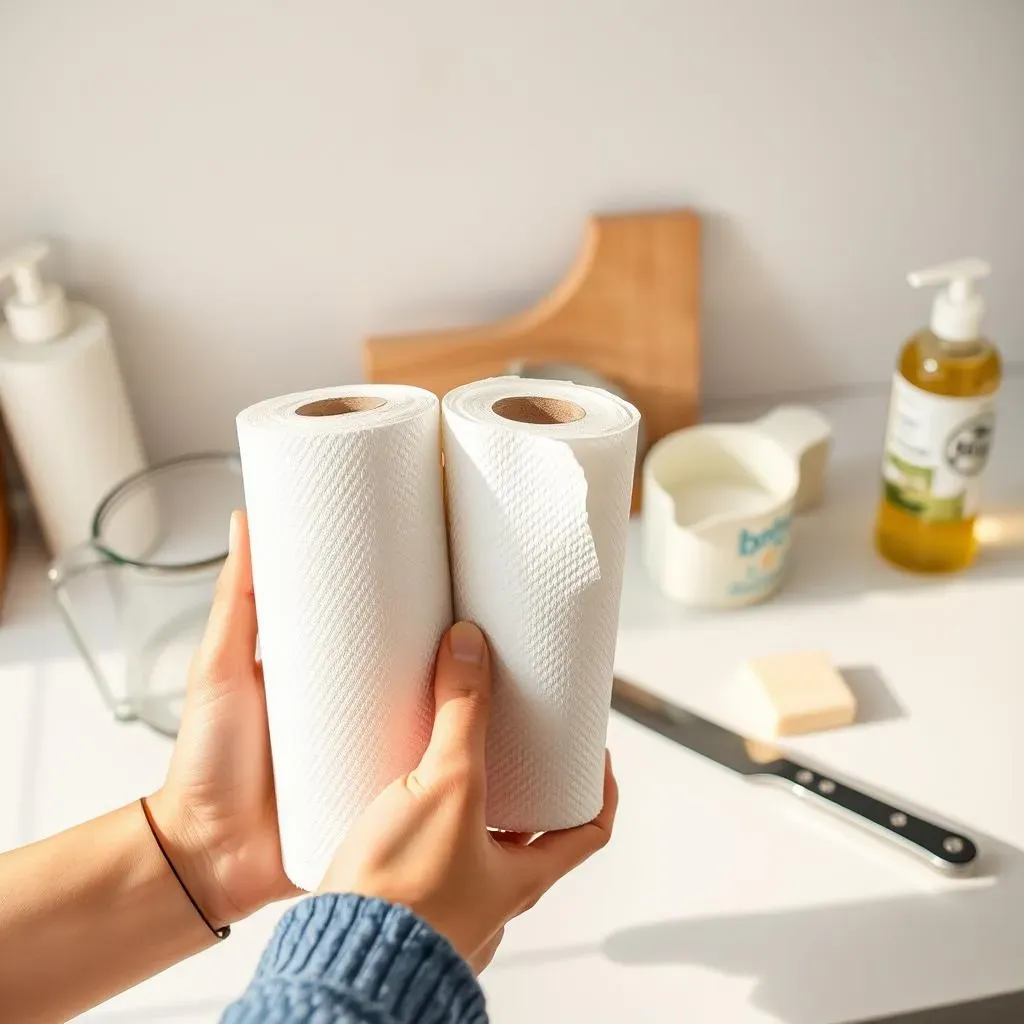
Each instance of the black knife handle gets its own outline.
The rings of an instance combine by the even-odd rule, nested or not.
[[[962,873],[974,864],[978,857],[978,848],[971,839],[862,792],[825,774],[786,759],[780,759],[769,766],[770,776],[790,784],[798,794],[812,797],[857,822],[896,841],[941,869]]]

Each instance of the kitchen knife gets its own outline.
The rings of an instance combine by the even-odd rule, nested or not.
[[[949,873],[963,873],[974,865],[978,857],[978,848],[971,839],[856,789],[832,776],[788,759],[777,749],[763,742],[750,740],[709,721],[620,678],[614,678],[612,707],[615,711],[708,759],[751,779],[779,784],[799,795],[810,797],[850,820],[894,841],[927,861],[932,866]]]

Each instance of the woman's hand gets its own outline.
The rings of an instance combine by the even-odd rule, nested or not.
[[[533,905],[556,881],[608,842],[619,797],[609,761],[606,766],[603,810],[590,824],[537,837],[489,832],[485,826],[485,744],[491,681],[489,655],[483,633],[473,623],[457,623],[439,646],[435,683],[435,721],[429,746],[416,770],[392,783],[363,813],[340,846],[320,890],[352,892],[407,906],[446,938],[478,973],[492,958],[506,922]]]
[[[262,667],[255,657],[257,629],[246,516],[238,511],[231,518],[229,554],[220,575],[204,639],[191,666],[182,722],[165,784],[148,802],[167,851],[197,903],[215,926],[236,922],[272,901],[298,893],[283,873],[272,774]]]

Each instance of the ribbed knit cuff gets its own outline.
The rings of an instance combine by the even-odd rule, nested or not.
[[[334,1002],[345,1016],[338,1019],[364,1020],[385,1024],[486,1024],[484,996],[469,966],[446,940],[407,909],[378,900],[353,895],[323,894],[304,900],[285,913],[263,955],[248,994],[226,1014],[224,1021],[266,1020],[286,1003],[292,1013],[308,1006],[324,1010]],[[263,1008],[263,1016],[231,1013],[250,1001]]]

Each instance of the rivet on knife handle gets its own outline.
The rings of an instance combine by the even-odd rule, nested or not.
[[[864,793],[844,783],[786,759],[771,764],[771,776],[788,782],[800,793],[815,797],[860,823],[882,832],[939,866],[956,871],[966,870],[978,859],[978,849],[971,839]]]

